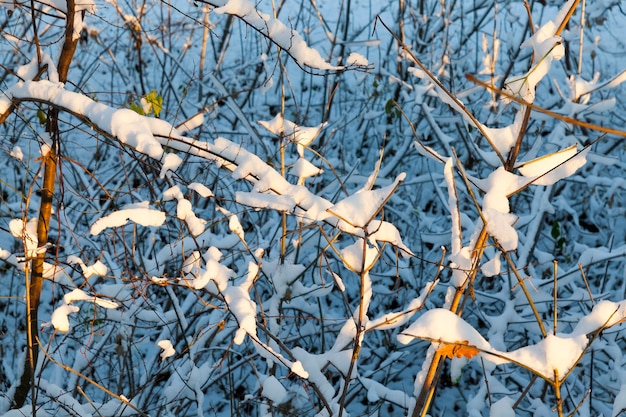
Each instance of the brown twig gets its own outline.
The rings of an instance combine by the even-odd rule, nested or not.
[[[50,133],[52,142],[49,152],[43,157],[44,169],[41,197],[37,227],[38,248],[42,248],[32,260],[32,272],[28,284],[27,311],[27,331],[28,353],[20,383],[15,392],[14,399],[15,403],[18,408],[24,404],[28,391],[31,391],[31,400],[34,408],[36,404],[35,380],[35,371],[40,347],[38,339],[38,312],[43,284],[43,278],[45,262],[45,248],[48,242],[53,201],[56,179],[60,133],[58,123],[59,109],[54,107],[50,107],[47,117],[46,131]],[[74,38],[74,14],[76,13],[74,0],[68,0],[65,31],[65,38],[57,66],[59,81],[65,83],[78,40]]]

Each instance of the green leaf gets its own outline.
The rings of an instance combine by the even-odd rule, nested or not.
[[[130,108],[130,110],[134,111],[139,114],[145,116],[145,113],[143,109],[140,104],[135,103],[131,103]]]
[[[152,90],[145,98],[146,101],[152,105],[152,112],[154,113],[155,117],[159,117],[161,110],[162,112],[163,104],[163,97],[154,90]]]
[[[554,221],[552,225],[551,234],[551,235],[555,240],[558,239],[561,234],[559,225],[557,221]]]
[[[394,104],[393,99],[389,99],[385,104],[385,113],[389,115],[390,114],[391,114],[395,107],[394,108]]]
[[[47,117],[44,111],[40,108],[39,108],[37,112],[37,116],[39,120],[40,124],[44,125],[47,121]]]

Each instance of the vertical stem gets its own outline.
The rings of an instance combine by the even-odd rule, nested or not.
[[[425,380],[419,393],[416,400],[416,404],[411,417],[424,416],[428,410],[437,384],[442,367],[444,357],[437,352],[435,352],[430,364]],[[461,302],[469,286],[472,285],[478,271],[478,266],[482,257],[489,236],[484,225],[474,246],[472,257],[472,267],[464,284],[456,289],[455,293],[450,305],[449,310],[454,313],[460,315],[461,311]]]
[[[558,261],[554,259],[553,264],[554,262],[553,284],[553,304],[554,302],[553,311],[553,335],[556,335],[557,329],[557,289],[558,267]]]
[[[203,11],[204,11],[203,34],[202,44],[200,56],[199,71],[199,78],[200,80],[198,92],[198,102],[202,102],[203,94],[203,80],[205,63],[207,44],[208,44],[209,26],[210,22],[209,19],[210,7],[207,5],[205,5]]]
[[[285,73],[286,69],[281,60],[281,54],[282,48],[277,47],[277,58],[280,68],[281,101],[281,107],[280,114],[283,119],[285,118],[285,100],[286,96],[285,79]],[[287,238],[287,213],[281,213],[281,227],[282,231],[280,241],[280,245],[281,249],[280,254],[280,262],[284,263],[286,254]],[[281,134],[279,143],[280,149],[279,148],[280,156],[280,170],[282,178],[286,176],[285,157],[285,149],[288,144],[288,138]],[[273,18],[278,19],[278,10],[275,3],[275,0],[272,0]]]
[[[580,0],[575,0],[564,18],[561,22],[555,34],[556,36],[560,36],[560,35],[569,21],[575,10],[580,2]]]
[[[16,389],[14,400],[18,408],[24,404],[29,390],[31,391],[31,400],[34,408],[36,406],[35,389],[35,372],[39,351],[38,324],[38,311],[43,283],[43,277],[45,262],[45,248],[48,242],[53,199],[55,186],[59,144],[58,109],[51,108],[48,112],[46,131],[50,133],[52,142],[50,151],[43,157],[44,165],[43,185],[41,191],[41,198],[37,228],[38,252],[32,260],[32,272],[29,277],[29,269],[26,270],[27,288],[27,334],[28,352],[20,384]],[[74,17],[76,12],[74,0],[67,0],[67,9],[65,33],[65,38],[57,66],[58,76],[61,82],[66,82],[69,69],[79,37],[74,38]]]
[[[555,368],[554,373],[554,382],[553,386],[555,391],[555,396],[557,412],[559,417],[563,417],[563,400],[561,394],[561,387],[560,389],[561,384],[558,372]]]
[[[30,0],[30,8],[32,24],[33,32],[33,41],[35,45],[36,49],[37,58],[38,66],[41,67],[41,51],[39,39],[38,37],[37,22],[35,15],[35,4],[34,0]]]
[[[343,377],[345,381],[339,401],[339,412],[338,417],[342,417],[344,411],[346,398],[350,384],[352,374],[358,360],[362,343],[363,334],[365,329],[363,325],[368,306],[365,301],[366,297],[366,292],[370,291],[371,283],[369,275],[369,269],[370,265],[367,265],[367,250],[368,246],[367,239],[367,233],[365,228],[365,236],[363,239],[363,246],[362,261],[360,267],[360,293],[358,311],[358,316],[354,318],[356,329],[354,339],[354,345],[351,359],[347,374]]]
[[[436,352],[432,357],[425,380],[417,397],[412,417],[424,416],[428,411],[441,370],[443,361],[443,357]],[[485,246],[489,237],[485,227],[483,227],[474,247],[472,268],[465,283],[456,289],[449,310],[459,315],[462,309],[461,303],[470,285],[472,285],[478,270],[478,266]],[[522,124],[514,147],[509,154],[506,161],[499,155],[502,162],[507,171],[513,171],[528,124],[532,108],[528,106],[519,110],[524,112]],[[530,303],[543,337],[547,336],[545,328],[522,279],[517,272],[509,254],[503,252],[510,266],[518,279],[519,284]],[[560,35],[574,12],[580,0],[576,0],[572,5],[556,31],[556,36]],[[559,416],[563,416],[562,403],[560,396],[560,387],[557,374],[555,370],[555,389],[557,397],[557,406],[559,410]],[[445,0],[440,0],[443,15],[445,16]],[[409,52],[415,62],[421,66],[420,62]],[[532,18],[529,13],[529,24],[532,30]],[[555,330],[556,328],[556,305],[555,307]],[[525,0],[525,4],[530,11],[528,4]],[[420,1],[420,6],[424,5]],[[436,79],[432,80],[437,83]]]
[[[578,75],[581,76],[582,74],[583,57],[584,41],[584,30],[586,22],[585,21],[586,4],[586,0],[583,0],[581,8],[581,16],[579,42],[578,70]]]
[[[348,40],[351,12],[351,0],[347,0],[345,3],[345,13],[340,14],[340,16],[345,16],[345,20],[342,22],[338,22],[337,31],[339,33],[339,26],[343,23],[338,55],[338,57],[343,61],[346,48],[346,44]],[[334,99],[335,94],[341,81],[341,78],[335,75],[333,85],[325,92],[328,94],[328,98],[326,107],[322,109],[322,122],[329,120]],[[334,50],[336,39],[333,39],[333,45],[330,51]],[[342,9],[344,4],[342,0]]]
[[[405,26],[404,22],[405,8],[405,4],[404,0],[399,0],[399,9],[398,13],[399,27],[399,35],[402,46],[405,44]],[[397,76],[404,80],[405,76],[402,66],[403,60],[397,60]]]

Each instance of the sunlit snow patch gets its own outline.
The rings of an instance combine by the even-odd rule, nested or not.
[[[69,314],[78,312],[81,309],[77,306],[71,304],[75,301],[91,301],[104,308],[111,309],[115,309],[119,307],[119,305],[112,301],[98,297],[91,296],[79,289],[75,289],[63,297],[63,304],[54,310],[51,317],[51,323],[46,324],[48,325],[52,324],[56,330],[63,332],[69,332]]]
[[[190,231],[193,236],[198,236],[204,232],[206,222],[204,219],[198,218],[193,210],[191,202],[185,198],[179,186],[177,185],[164,191],[162,199],[165,201],[177,200],[176,217],[186,223]],[[195,188],[200,189],[202,193],[211,192],[205,187],[204,188],[197,187],[201,185],[196,183]]]
[[[347,57],[346,64],[349,65],[363,66],[364,67],[369,65],[369,61],[363,55],[353,52]]]
[[[456,343],[463,341],[467,341],[469,345],[477,348],[481,351],[484,358],[497,365],[509,363],[514,363],[525,368],[546,380],[555,380],[555,374],[561,381],[576,364],[587,346],[588,342],[586,335],[576,331],[571,334],[548,335],[544,339],[533,345],[523,347],[510,352],[505,352],[494,349],[472,326],[453,313],[446,309],[434,309],[424,313],[410,326],[398,335],[398,340],[404,344],[408,343],[414,338],[422,338],[433,342]]]
[[[64,304],[54,310],[51,317],[51,322],[55,329],[62,332],[69,332],[69,314],[78,312],[81,309],[77,306]]]
[[[256,192],[252,192],[236,191],[236,199],[237,203],[258,209],[271,209],[282,212],[291,212],[294,208],[296,204],[292,197],[285,195],[275,195]]]
[[[505,251],[516,250],[518,243],[518,237],[517,232],[513,226],[517,218],[516,216],[510,213],[509,196],[528,182],[525,178],[512,174],[501,167],[491,173],[486,180],[478,181],[479,186],[486,192],[483,198],[482,212],[486,222],[486,228],[490,235],[495,238]]]
[[[199,183],[191,183],[186,187],[189,189],[194,191],[200,195],[201,197],[208,198],[214,196],[213,192],[207,187],[203,184]]]
[[[402,256],[405,257],[415,256],[413,252],[404,244],[397,228],[391,223],[375,219],[368,224],[368,236],[370,243],[375,244],[377,242],[386,242],[391,244],[400,250]]]
[[[363,228],[372,220],[381,209],[384,204],[396,190],[398,186],[405,178],[405,173],[398,175],[393,183],[385,187],[379,189],[367,191],[362,191],[352,195],[339,202],[327,210],[327,211],[341,220],[354,227]]]
[[[99,219],[92,225],[90,231],[92,235],[97,235],[107,228],[124,226],[129,220],[143,226],[160,226],[164,223],[166,218],[165,214],[161,211],[149,208],[149,202],[143,202],[135,204],[127,205],[122,209]]]
[[[82,115],[100,129],[108,133],[123,143],[155,159],[160,159],[163,154],[163,148],[153,134],[153,130],[163,129],[166,136],[174,132],[172,126],[161,120],[142,116],[129,109],[116,109],[95,101],[82,94],[66,90],[62,83],[45,80],[19,82],[5,90],[0,97],[0,114],[7,112],[11,107],[13,99],[48,102],[75,115]]]
[[[562,44],[562,38],[556,35],[557,26],[553,21],[549,21],[534,33],[532,37],[523,42],[520,48],[532,48],[534,53],[536,64],[524,75],[510,77],[505,82],[506,87],[516,95],[529,102],[534,102],[536,86],[542,78],[543,79],[548,72],[554,59],[559,60],[563,57],[565,50]]]
[[[278,113],[273,120],[267,121],[259,121],[257,122],[271,133],[277,136],[283,136],[294,142],[297,146],[298,153],[300,157],[304,157],[304,149],[310,145],[318,136],[321,131],[327,124],[327,122],[322,123],[319,125],[310,127],[300,126],[289,120],[285,119]]]
[[[345,266],[349,269],[358,273],[370,270],[377,258],[378,254],[378,249],[369,245],[369,244],[358,238],[355,243],[347,246],[340,250],[341,256]],[[365,259],[363,256],[365,251]]]
[[[298,64],[321,70],[337,70],[342,68],[328,63],[323,59],[318,51],[309,47],[299,33],[289,28],[283,23],[267,14],[258,11],[253,3],[248,0],[222,0],[220,1],[214,1],[214,4],[221,7],[216,7],[213,11],[218,14],[229,14],[237,16],[258,31],[266,36],[283,49],[291,56],[295,59]]]
[[[11,234],[15,237],[23,241],[25,253],[26,257],[32,258],[37,256],[38,250],[37,225],[38,221],[34,218],[25,223],[20,219],[14,219],[9,222],[9,229]]]
[[[587,154],[591,148],[589,146],[578,153],[576,145],[570,147],[554,153],[521,163],[518,168],[520,173],[527,178],[531,178],[534,185],[551,185],[562,179],[566,178],[572,175],[586,163],[586,158]]]
[[[176,352],[170,340],[160,340],[156,345],[162,349],[160,355],[162,361],[174,355]]]
[[[303,158],[299,158],[296,162],[292,167],[289,172],[291,174],[298,177],[297,185],[304,185],[305,179],[309,177],[318,175],[324,172],[323,170],[317,167],[307,160]]]
[[[199,251],[194,251],[185,261],[183,265],[183,272],[187,273],[185,279],[189,286],[195,289],[205,288],[209,284],[209,290],[214,291],[224,291],[228,284],[229,279],[234,275],[233,271],[219,262],[222,256],[221,251],[215,247],[211,246],[201,258]],[[204,268],[202,265],[204,260]]]
[[[108,268],[100,261],[96,261],[93,265],[87,266],[79,257],[73,256],[68,256],[67,261],[70,264],[78,264],[81,268],[84,278],[88,279],[93,276],[104,276],[107,272]]]
[[[256,304],[251,300],[250,295],[246,289],[239,286],[230,286],[223,291],[224,298],[230,311],[236,319],[238,324],[238,328],[235,334],[234,343],[238,345],[242,344],[247,333],[256,337]]]
[[[183,162],[182,158],[176,154],[172,153],[165,153],[162,159],[162,167],[159,176],[159,178],[163,179],[167,176],[171,176],[171,172],[176,171]]]

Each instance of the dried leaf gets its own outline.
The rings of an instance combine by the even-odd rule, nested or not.
[[[477,355],[480,351],[474,346],[467,345],[470,343],[467,340],[463,341],[458,341],[454,343],[450,343],[442,342],[442,346],[437,351],[443,356],[451,359],[455,357],[460,358],[462,357],[471,358]]]

